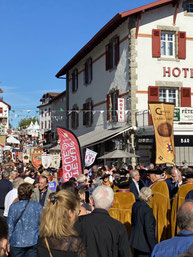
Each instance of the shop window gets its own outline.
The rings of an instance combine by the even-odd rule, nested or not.
[[[156,57],[156,58],[160,57],[165,58],[172,58],[185,59],[186,57],[186,32],[178,31],[178,33],[171,31],[162,31],[159,29],[153,29],[152,32],[152,57]],[[178,45],[176,42],[176,37],[178,40]]]
[[[75,69],[72,74],[72,92],[76,92],[78,89],[78,71],[79,70]]]
[[[71,128],[73,129],[77,129],[79,125],[79,109],[77,105],[74,105],[72,109],[71,118]]]
[[[84,74],[84,84],[88,84],[91,83],[92,79],[92,59],[90,58],[86,61],[85,65]]]
[[[159,101],[161,102],[174,103],[176,107],[177,105],[178,107],[178,89],[172,88],[161,88],[160,86],[159,91]]]
[[[91,126],[93,122],[93,103],[91,99],[89,99],[86,101],[87,102],[83,104],[83,125],[86,126]]]
[[[107,95],[107,120],[111,121],[112,122],[116,122],[118,119],[117,111],[118,109],[118,102],[119,94],[119,90],[116,90],[112,92]]]
[[[114,37],[116,38],[111,39],[108,45],[107,44],[105,50],[106,60],[106,70],[108,70],[112,69],[118,65],[119,59],[119,37]]]

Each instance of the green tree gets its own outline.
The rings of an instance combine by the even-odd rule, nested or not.
[[[26,128],[30,125],[31,122],[35,123],[37,120],[39,124],[39,122],[38,119],[34,117],[34,118],[23,119],[21,120],[20,121],[18,126],[21,128],[25,129]]]

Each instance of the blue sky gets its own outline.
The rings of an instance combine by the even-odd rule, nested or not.
[[[61,92],[65,90],[65,80],[56,79],[55,75],[95,34],[101,28],[115,15],[120,12],[135,8],[154,1],[146,0],[131,1],[127,0],[76,0],[72,1],[60,0],[0,0],[0,86],[5,93],[0,94],[7,103],[11,105],[12,109],[10,113],[11,124],[16,127],[19,119],[35,115],[42,95],[47,92]]]

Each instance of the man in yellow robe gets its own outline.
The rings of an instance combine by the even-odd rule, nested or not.
[[[178,192],[175,197],[173,201],[172,207],[171,218],[171,234],[173,238],[179,231],[179,227],[178,229],[176,222],[176,218],[177,212],[180,207],[185,200],[187,194],[192,190],[193,190],[193,170],[189,168],[186,173],[187,174],[184,174],[186,178],[185,181],[185,183],[179,187]]]
[[[170,219],[171,211],[168,187],[163,176],[164,174],[163,170],[159,167],[155,167],[157,168],[148,171],[149,176],[152,183],[150,187],[151,188],[153,193],[153,197],[149,204],[149,206],[153,209],[153,213],[156,221],[156,237],[158,242],[170,238],[171,233],[170,232]]]
[[[115,181],[114,186],[116,186],[117,190],[114,194],[114,202],[112,207],[109,211],[110,216],[118,220],[123,224],[125,225],[129,236],[131,232],[131,223],[132,207],[135,201],[135,197],[133,193],[131,193],[129,188],[130,182],[130,178],[126,177],[126,175],[127,171],[123,170],[120,172],[121,176],[120,179],[117,181]]]

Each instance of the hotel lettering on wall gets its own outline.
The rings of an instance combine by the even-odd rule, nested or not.
[[[118,122],[125,122],[125,99],[123,98],[118,98]]]
[[[163,77],[178,77],[189,78],[193,78],[193,68],[185,68],[173,67],[175,68],[167,67],[163,67]]]

